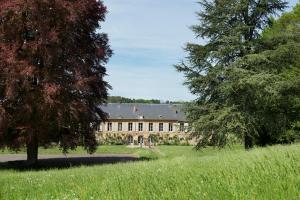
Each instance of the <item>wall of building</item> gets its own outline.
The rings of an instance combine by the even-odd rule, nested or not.
[[[188,128],[188,123],[181,122],[175,121],[147,121],[135,120],[137,121],[131,120],[112,120],[107,122],[99,124],[98,132],[99,140],[104,139],[108,137],[121,137],[126,140],[129,136],[133,136],[133,141],[139,141],[139,137],[143,136],[143,142],[147,141],[151,136],[155,136],[166,139],[169,137],[171,138],[175,136],[181,140],[185,140],[189,137]],[[143,123],[143,130],[139,132],[139,123]],[[149,131],[149,125],[151,122],[153,125],[153,131]],[[161,132],[159,129],[159,124],[163,122],[163,129]],[[118,125],[120,122],[122,125],[122,129],[120,132],[118,129]],[[128,128],[129,123],[132,123],[132,131],[129,131]],[[173,124],[173,129],[171,132],[169,129],[169,124]],[[183,131],[181,131],[179,127],[183,125]],[[109,123],[111,123],[111,129],[108,129]]]
[[[106,133],[104,132],[128,132],[126,133],[135,132],[182,132],[186,132],[188,125],[188,123],[181,122],[174,122],[154,121],[108,121],[110,122],[103,123],[100,124],[98,131],[101,132]],[[143,131],[139,131],[138,127],[141,122],[143,125]],[[152,123],[153,125],[153,131],[149,131],[149,124]],[[163,123],[163,131],[160,131],[159,128],[159,124],[162,123]],[[132,131],[129,131],[128,129],[129,123],[132,123]],[[184,131],[180,131],[180,124],[182,123],[184,126]],[[118,129],[118,124],[121,123],[122,125],[122,130],[120,131]],[[173,126],[173,130],[171,131],[169,131],[169,124],[172,124]],[[111,123],[112,127],[111,128],[113,129],[109,130],[108,127],[109,123]]]

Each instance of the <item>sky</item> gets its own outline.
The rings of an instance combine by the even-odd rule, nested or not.
[[[186,43],[190,42],[197,43],[202,43],[201,39],[196,39],[194,34],[190,29],[191,25],[197,24],[197,18],[196,13],[200,8],[196,0],[174,0],[170,1],[164,0],[102,0],[108,9],[106,20],[102,25],[101,32],[107,33],[109,37],[111,47],[114,53],[107,65],[107,72],[108,76],[105,78],[113,88],[108,93],[113,96],[121,96],[129,98],[134,98],[155,99],[177,101],[181,100],[186,101],[196,99],[183,84],[185,80],[183,74],[179,73],[175,70],[174,65],[185,59],[186,54],[183,49]],[[288,5],[293,6],[300,0],[290,0]]]

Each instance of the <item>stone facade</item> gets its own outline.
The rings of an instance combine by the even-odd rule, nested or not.
[[[178,138],[179,141],[186,141],[189,135],[187,130],[188,124],[184,122],[170,121],[145,121],[123,120],[111,120],[100,124],[98,131],[98,140],[105,139],[108,137],[120,137],[124,140],[126,140],[129,144],[134,145],[132,144],[147,145],[162,142],[168,140],[174,140],[174,137]]]
[[[109,119],[105,122],[101,123],[98,128],[98,142],[104,141],[110,138],[118,138],[126,143],[130,145],[153,145],[159,143],[172,142],[176,141],[178,143],[188,142],[189,138],[188,123],[186,123],[185,118],[178,105],[170,105],[166,104],[162,105],[132,104],[109,104],[101,109],[108,113]]]

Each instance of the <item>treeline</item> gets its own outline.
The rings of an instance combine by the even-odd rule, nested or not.
[[[160,104],[160,100],[156,99],[152,99],[148,100],[144,99],[137,99],[129,98],[118,96],[109,96],[108,99],[108,103],[139,103],[156,104]]]
[[[186,102],[182,101],[172,101],[166,100],[168,101],[162,101],[158,99],[139,99],[129,98],[118,96],[109,96],[108,99],[108,103],[136,103],[153,104],[183,104]]]

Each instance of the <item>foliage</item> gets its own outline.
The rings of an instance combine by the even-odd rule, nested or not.
[[[106,145],[123,145],[128,144],[128,142],[126,138],[111,136],[107,136],[105,139],[101,140],[100,139],[100,144],[103,145],[103,144]]]
[[[9,170],[0,171],[0,197],[7,200],[22,199],[133,199],[193,199],[197,200],[206,199],[272,199],[277,200],[298,198],[300,189],[300,154],[299,145],[277,146],[269,148],[259,148],[246,152],[241,149],[222,150],[207,148],[200,151],[193,151],[191,147],[159,146],[156,152],[159,156],[157,160],[104,165],[89,167],[85,166],[63,170],[32,171],[24,172]]]
[[[164,102],[160,100],[156,99],[149,99],[151,100],[145,99],[139,99],[129,98],[118,96],[109,96],[108,99],[108,103],[135,103],[152,104],[160,104],[164,103],[169,104],[183,104],[187,102],[183,101],[170,101],[168,100]]]
[[[257,48],[257,53],[245,56],[232,65],[231,69],[225,70],[229,80],[223,85],[225,94],[230,102],[237,106],[238,110],[252,122],[248,124],[254,125],[247,131],[253,134],[255,143],[262,146],[277,143],[288,143],[293,142],[296,136],[289,131],[292,127],[293,123],[300,119],[300,82],[298,78],[300,74],[300,28],[298,25],[300,22],[300,8],[298,5],[292,13],[285,14],[277,21],[275,21],[273,26],[265,31],[255,47]],[[294,16],[293,20],[288,16]]]
[[[285,9],[286,2],[280,0],[274,1],[227,0],[225,1],[201,1],[202,10],[199,14],[200,25],[193,27],[194,32],[200,37],[207,39],[208,43],[204,45],[188,44],[186,48],[189,56],[186,62],[176,66],[179,71],[184,73],[187,79],[186,83],[193,94],[197,95],[198,99],[191,103],[187,104],[186,112],[194,134],[199,139],[198,148],[211,144],[216,146],[223,147],[231,141],[243,140],[246,148],[251,148],[254,144],[264,146],[270,144],[285,142],[292,142],[294,137],[289,137],[287,133],[293,122],[299,120],[300,107],[299,74],[300,70],[299,21],[299,6],[291,13],[286,14],[277,21],[272,18],[274,14]]]
[[[119,96],[109,96],[108,99],[108,103],[139,103],[156,104],[160,104],[160,100],[153,99],[149,100],[143,99],[135,99],[127,98]]]
[[[106,102],[108,84],[103,80],[106,70],[104,66],[112,52],[109,47],[107,35],[98,32],[100,26],[99,22],[105,19],[106,8],[101,1],[93,0],[76,0],[72,1],[64,0],[45,0],[41,1],[31,0],[13,0],[9,1],[0,1],[0,139],[0,146],[18,149],[26,144],[29,156],[36,159],[38,145],[46,145],[51,142],[59,142],[64,151],[74,148],[82,142],[89,152],[95,151],[96,143],[94,132],[96,123],[106,118],[105,114],[99,109],[99,105]]]
[[[174,135],[172,138],[169,134],[166,134],[161,137],[158,137],[160,136],[156,134],[152,134],[148,137],[151,137],[152,141],[152,143],[154,146],[159,145],[182,145],[187,146],[192,145],[189,143],[189,139],[187,136],[183,138],[180,139],[178,135]],[[124,134],[122,137],[114,134],[107,134],[105,137],[101,136],[98,142],[99,145],[128,145],[128,135]],[[144,145],[147,146],[149,145],[149,140],[144,138]],[[137,146],[139,145],[138,140],[134,140],[133,143],[133,144]]]

